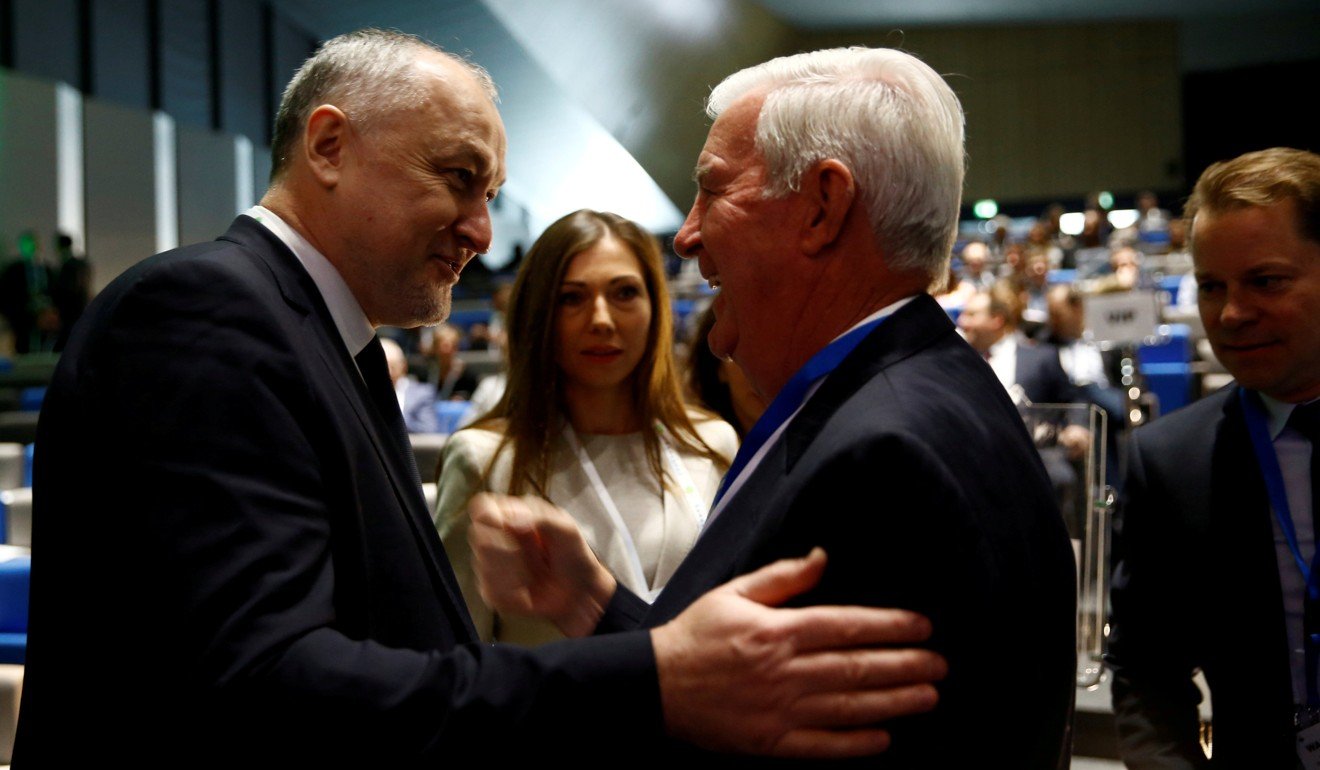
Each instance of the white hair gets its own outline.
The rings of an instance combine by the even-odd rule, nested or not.
[[[813,164],[824,159],[838,159],[852,171],[874,233],[893,268],[922,270],[936,281],[947,271],[958,218],[965,164],[963,111],[953,91],[933,69],[910,54],[895,50],[854,47],[816,51],[778,58],[730,75],[711,92],[706,111],[714,119],[738,98],[753,92],[765,92],[754,141],[767,166],[766,196],[778,197],[798,189],[804,172]]]
[[[481,67],[457,55],[447,52],[416,36],[396,31],[369,28],[341,35],[325,42],[296,72],[284,91],[276,118],[272,140],[272,178],[277,178],[283,171],[312,110],[322,104],[333,103],[363,130],[368,130],[383,116],[420,105],[427,95],[415,63],[419,54],[428,51],[450,60],[474,77],[491,100],[497,101],[497,91],[489,74]]]

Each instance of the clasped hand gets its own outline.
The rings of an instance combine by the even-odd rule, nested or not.
[[[938,699],[933,683],[945,677],[948,664],[935,652],[909,647],[930,638],[930,621],[916,613],[893,609],[823,606],[790,609],[778,606],[817,585],[827,563],[824,551],[817,548],[804,558],[779,561],[711,590],[670,622],[651,630],[666,729],[671,736],[717,751],[805,758],[830,758],[868,755],[886,750],[892,738],[882,724],[893,718],[932,710]],[[595,627],[616,588],[616,581],[594,556],[570,515],[540,499],[479,495],[470,503],[471,541],[481,596],[499,612],[539,616],[551,620],[568,636],[586,635]]]

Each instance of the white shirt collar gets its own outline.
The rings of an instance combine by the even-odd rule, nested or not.
[[[244,213],[264,226],[289,248],[311,277],[327,306],[337,329],[350,355],[356,356],[370,341],[375,335],[375,331],[354,295],[334,265],[298,232],[270,210],[257,204]]]
[[[812,384],[804,396],[802,402],[790,416],[782,422],[746,464],[739,475],[732,480],[724,495],[708,516],[702,529],[703,533],[711,522],[727,505],[729,500],[736,496],[746,480],[751,476],[773,446],[778,443],[783,433],[830,375],[826,375]],[[871,314],[839,335],[836,340],[863,325],[878,319],[887,317],[914,299],[916,294],[893,303]]]
[[[1011,334],[1007,334],[990,347],[988,353],[991,359],[1016,349],[1017,344],[1017,340],[1015,336]]]
[[[873,321],[889,316],[916,298],[917,294],[901,299],[876,311],[858,322],[831,340],[831,344],[852,331],[857,328]]]
[[[1268,417],[1268,426],[1270,434],[1272,440],[1277,440],[1280,434],[1285,428],[1294,408],[1299,405],[1278,400],[1261,392],[1257,391]]]

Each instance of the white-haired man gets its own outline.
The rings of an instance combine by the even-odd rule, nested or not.
[[[186,247],[145,260],[105,289],[74,333],[50,388],[38,436],[31,636],[14,766],[84,767],[115,760],[136,767],[414,767],[486,756],[580,759],[586,751],[635,751],[668,735],[737,750],[812,756],[850,755],[881,750],[887,737],[873,723],[930,706],[942,662],[931,653],[866,648],[867,644],[917,642],[927,622],[913,613],[855,608],[768,609],[814,584],[822,558],[786,562],[721,589],[665,627],[529,650],[479,644],[422,496],[374,327],[435,323],[448,313],[451,288],[466,263],[491,243],[488,205],[504,178],[505,137],[488,75],[467,62],[397,33],[366,31],[333,39],[300,69],[285,94],[275,128],[273,183],[263,199],[216,242]],[[691,725],[719,731],[718,745]]]
[[[885,49],[839,49],[785,57],[732,75],[711,93],[708,111],[715,120],[696,167],[697,198],[674,243],[717,289],[711,351],[734,359],[771,406],[746,438],[696,545],[652,607],[625,592],[597,565],[574,561],[574,578],[590,597],[600,629],[664,623],[714,585],[780,558],[823,545],[831,559],[821,585],[794,601],[909,607],[930,616],[935,630],[929,645],[948,659],[949,674],[934,712],[893,722],[887,767],[1066,767],[1075,663],[1073,558],[1048,480],[1018,415],[989,367],[963,340],[925,289],[947,273],[963,179],[963,117],[955,95],[934,71],[910,55]],[[540,566],[565,558],[572,528],[558,512],[533,502],[484,499],[474,504],[475,534],[488,594],[512,607],[565,618],[561,626],[583,631],[585,611],[566,586],[549,596],[555,573]]]

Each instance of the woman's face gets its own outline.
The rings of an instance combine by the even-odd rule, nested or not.
[[[634,371],[645,353],[653,309],[639,261],[626,243],[608,236],[571,259],[560,286],[556,305],[556,358],[566,389],[608,389],[629,387]]]

